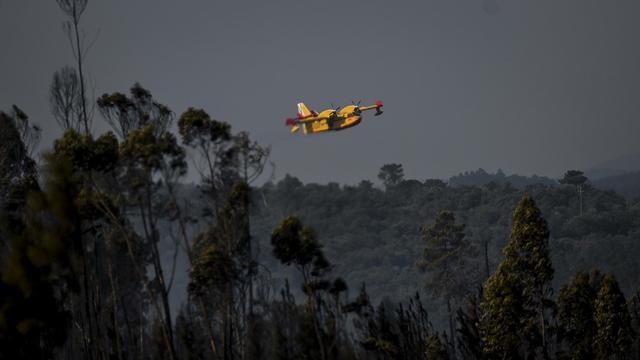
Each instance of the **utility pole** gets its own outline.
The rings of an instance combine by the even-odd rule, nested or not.
[[[582,184],[580,184],[577,186],[579,197],[580,215],[581,216],[583,216],[583,198],[582,193],[583,195],[583,189]]]

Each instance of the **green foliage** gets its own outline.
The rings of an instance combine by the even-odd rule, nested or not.
[[[582,171],[576,170],[568,170],[564,175],[562,179],[558,180],[561,184],[565,184],[577,186],[584,184],[588,179],[587,178]]]
[[[450,211],[443,210],[438,215],[432,225],[424,225],[421,229],[421,233],[425,246],[421,259],[418,263],[418,267],[429,274],[426,286],[433,294],[450,298],[460,298],[467,294],[469,281],[465,273],[465,266],[464,262],[468,256],[472,254],[469,242],[465,240],[464,225],[456,223],[454,214]]]
[[[424,359],[427,354],[428,340],[434,333],[426,310],[418,292],[406,302],[402,302],[394,305],[388,302],[382,302],[375,310],[370,301],[364,285],[355,300],[345,306],[344,311],[355,314],[353,321],[356,332],[356,339],[365,351],[365,358],[386,359]]]
[[[294,217],[288,217],[274,230],[271,236],[271,241],[274,256],[284,264],[289,265],[293,264],[300,268],[306,279],[310,275],[318,274],[327,269],[329,265],[323,254],[315,233],[310,227],[304,226],[298,218]]]
[[[21,112],[14,111],[14,116],[0,111],[0,170],[0,194],[5,194],[12,182],[35,174],[35,162],[30,158],[27,146],[23,140],[24,136],[20,130],[22,122],[26,123],[28,128],[28,118]],[[4,200],[0,197],[0,201]]]
[[[478,296],[469,296],[467,306],[458,308],[456,317],[458,325],[457,331],[458,333],[458,345],[464,359],[483,359],[483,349],[482,336],[480,328],[480,299],[482,299],[482,293],[479,292]]]
[[[474,171],[469,171],[453,176],[449,179],[449,186],[494,186],[499,185],[503,186],[509,184],[517,188],[522,189],[532,185],[539,185],[541,184],[551,186],[557,184],[556,180],[547,177],[534,175],[530,177],[513,174],[507,176],[500,168],[493,174],[489,173],[483,169],[481,168]]]
[[[206,339],[202,336],[207,330],[202,329],[202,325],[188,307],[182,307],[176,318],[175,324],[177,343],[177,352],[179,359],[189,360],[193,360],[206,358],[207,354]]]
[[[111,126],[122,139],[126,139],[132,131],[140,128],[148,124],[152,125],[156,134],[162,134],[167,132],[173,118],[173,114],[170,109],[166,106],[153,100],[151,93],[136,82],[130,90],[130,97],[118,92],[111,94],[103,94],[97,101],[98,108],[103,116]]]
[[[394,186],[400,183],[404,178],[404,174],[403,169],[401,164],[391,163],[393,164],[386,164],[381,167],[379,172],[378,177],[383,183],[386,188]]]
[[[454,312],[452,308],[457,300],[465,296],[468,292],[472,282],[470,266],[467,262],[473,253],[469,243],[465,240],[464,225],[456,224],[454,214],[450,211],[441,211],[436,218],[435,223],[429,226],[425,225],[421,229],[421,234],[425,244],[422,257],[418,264],[419,269],[427,272],[426,288],[433,294],[445,298],[449,320],[449,336],[453,339],[454,335]],[[451,347],[453,353],[456,346],[452,342]]]
[[[26,207],[24,211],[24,223],[21,232],[11,234],[11,251],[2,268],[0,287],[0,342],[8,358],[13,350],[15,358],[30,358],[49,357],[54,348],[61,345],[65,340],[68,316],[63,305],[69,293],[78,290],[77,277],[81,226],[79,212],[76,205],[77,188],[71,180],[71,165],[63,160],[50,164],[43,192],[36,191],[29,193]]]
[[[558,312],[557,318],[559,327],[557,336],[560,343],[566,344],[566,348],[567,358],[574,359],[591,359],[595,356],[594,351],[593,343],[596,331],[596,327],[594,311],[595,311],[594,305],[597,290],[592,287],[589,275],[580,271],[570,283],[562,286],[560,290],[557,302]]]
[[[549,284],[553,276],[553,270],[548,251],[548,241],[549,233],[546,221],[530,196],[523,196],[515,211],[510,240],[504,250],[504,259],[496,271],[486,282],[481,306],[482,310],[481,323],[485,353],[491,358],[522,358],[526,353],[533,355],[539,351],[546,352],[544,335],[545,327],[544,313],[549,293]]]
[[[236,266],[234,262],[225,251],[221,249],[221,245],[213,243],[214,244],[207,244],[202,251],[193,265],[190,273],[191,281],[189,285],[189,292],[197,296],[205,296],[208,289],[223,289],[238,276]]]
[[[151,124],[146,124],[140,128],[133,130],[120,146],[120,155],[126,167],[130,170],[141,170],[143,174],[151,175],[157,171],[175,171],[182,175],[186,172],[185,154],[183,149],[177,144],[175,136],[168,132],[158,134],[156,128]]]
[[[73,129],[69,129],[64,132],[62,137],[54,141],[53,151],[50,156],[58,158],[65,158],[72,163],[76,170],[85,172],[94,171],[98,171],[103,172],[112,170],[116,166],[118,159],[118,142],[113,133],[107,132],[94,140],[92,136],[88,135],[82,135]]]
[[[595,302],[595,319],[597,326],[597,332],[595,337],[596,359],[621,359],[625,358],[631,348],[632,339],[634,335],[631,325],[630,318],[625,299],[616,280],[612,275],[608,275],[604,279],[597,294]]]
[[[322,229],[317,238],[324,244],[323,251],[332,260],[333,270],[351,284],[366,283],[371,298],[376,302],[387,296],[393,299],[409,298],[422,283],[424,277],[416,266],[424,247],[418,229],[425,223],[433,223],[441,209],[447,209],[455,213],[457,221],[465,223],[465,239],[475,251],[468,261],[483,277],[470,276],[472,282],[468,288],[474,290],[491,274],[502,259],[502,250],[506,245],[515,207],[523,195],[523,191],[506,184],[491,184],[480,187],[431,187],[424,185],[405,190],[395,187],[386,191],[372,186],[368,181],[353,185],[303,183],[298,179],[289,175],[276,183],[268,183],[253,192],[252,233],[262,248],[270,248],[270,234],[284,217],[294,213],[315,229]],[[574,216],[579,202],[572,187],[535,185],[527,188],[547,221],[550,234],[549,250],[554,266],[553,286],[558,289],[578,272],[596,266],[607,272],[614,273],[624,291],[633,291],[640,286],[640,280],[634,275],[640,271],[640,242],[636,241],[640,234],[640,207],[612,192],[593,189],[585,190],[589,197],[582,217]],[[269,267],[277,282],[290,275],[290,271],[267,252],[261,252],[260,261]],[[446,311],[432,311],[432,321],[439,326],[446,324]],[[428,298],[429,307],[436,308],[442,304]]]
[[[12,233],[20,233],[22,225],[22,213],[26,203],[27,193],[39,190],[39,185],[37,181],[37,170],[35,161],[30,156],[30,150],[25,142],[34,137],[30,135],[34,130],[34,126],[29,124],[28,117],[21,110],[14,105],[12,114],[0,113],[0,226],[0,260],[5,256],[9,246],[9,238]]]
[[[204,145],[206,143],[212,143],[228,141],[231,139],[231,128],[229,124],[224,122],[220,122],[213,119],[202,109],[195,109],[190,107],[181,115],[178,121],[178,128],[184,144],[194,146]]]
[[[431,335],[427,337],[427,341],[426,358],[430,360],[445,360],[449,359],[448,353],[445,344],[441,341],[439,336],[435,335]]]

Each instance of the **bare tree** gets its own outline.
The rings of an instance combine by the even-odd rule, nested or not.
[[[86,9],[88,0],[57,0],[58,5],[69,19],[63,23],[63,29],[69,40],[75,60],[76,60],[80,91],[79,96],[80,107],[82,111],[82,122],[86,134],[90,133],[91,122],[90,111],[87,107],[87,101],[85,81],[83,69],[84,61],[87,53],[96,39],[87,44],[85,33],[80,34],[79,24],[82,15]]]
[[[72,67],[66,66],[54,73],[49,92],[49,98],[52,114],[60,126],[65,130],[70,129],[78,131],[83,123],[83,106],[80,80],[76,71]]]
[[[32,157],[36,147],[39,143],[41,134],[41,129],[38,125],[31,122],[25,112],[15,105],[12,105],[11,117],[15,127],[18,132],[23,143],[28,156]]]

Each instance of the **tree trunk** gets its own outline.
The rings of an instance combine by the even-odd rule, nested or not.
[[[81,91],[81,102],[83,114],[83,122],[85,129],[85,134],[89,136],[90,132],[88,122],[88,116],[86,108],[86,99],[85,86],[82,63],[83,61],[83,51],[80,40],[78,27],[79,21],[79,15],[77,14],[76,5],[74,1],[73,6],[73,19],[75,38],[77,54],[77,58],[78,72],[80,83]]]
[[[451,308],[451,304],[450,297],[447,297],[446,303],[447,303],[448,318],[449,322],[450,339],[449,343],[450,349],[450,355],[452,359],[456,359],[455,337],[454,327],[453,316]]]
[[[487,280],[490,276],[489,258],[488,255],[488,248],[489,240],[487,239],[485,239],[484,244],[484,252],[485,264],[486,274],[486,278]]]

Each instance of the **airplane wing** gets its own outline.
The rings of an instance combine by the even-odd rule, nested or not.
[[[299,123],[308,123],[321,120],[325,120],[329,118],[328,117],[324,117],[316,116],[317,117],[312,117],[301,119],[297,119],[296,122]]]
[[[381,115],[383,112],[381,108],[383,107],[383,103],[381,100],[377,100],[374,105],[367,106],[363,106],[359,108],[361,112],[362,111],[372,110],[375,109],[376,111],[377,112],[373,115],[377,116]]]

